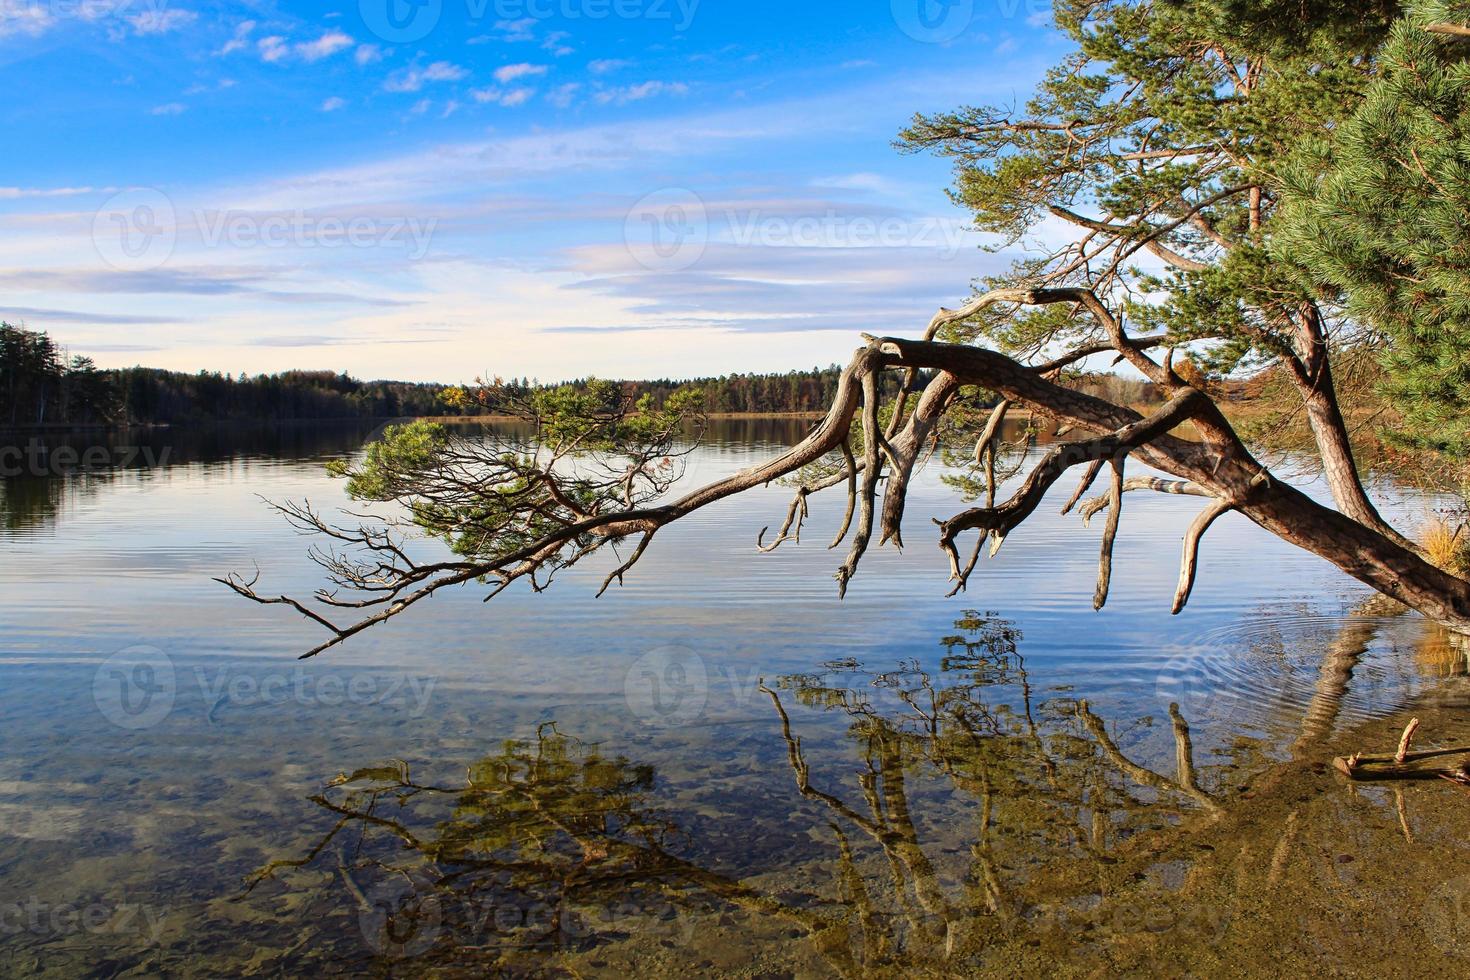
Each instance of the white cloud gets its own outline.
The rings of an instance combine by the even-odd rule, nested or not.
[[[455,114],[461,107],[461,103],[456,100],[450,100],[446,105],[440,116],[441,119],[445,119]]]
[[[1027,21],[1028,26],[1036,28],[1044,28],[1054,26],[1054,13],[1049,9],[1035,12],[1028,16]]]
[[[126,18],[133,28],[135,34],[142,36],[164,34],[179,30],[197,20],[197,14],[192,11],[180,9],[150,9]]]
[[[472,90],[470,94],[479,104],[496,104],[506,107],[514,107],[522,105],[529,101],[535,94],[535,89],[526,87],[504,90],[497,87],[489,87]]]
[[[547,101],[560,108],[566,108],[571,105],[576,94],[581,88],[580,83],[567,83],[555,88],[546,95]]]
[[[468,70],[446,61],[439,61],[431,64],[424,68],[414,67],[394,73],[384,84],[384,90],[391,92],[419,92],[426,82],[458,81],[469,76]]]
[[[109,192],[112,188],[74,187],[52,188],[34,188],[6,187],[0,186],[0,200],[12,200],[74,196],[95,193]]]
[[[855,190],[877,193],[894,194],[901,190],[894,181],[874,173],[863,172],[851,174],[822,177],[811,180],[811,186],[821,188]]]
[[[382,60],[383,55],[379,46],[375,44],[363,44],[358,47],[354,56],[355,60],[358,65],[363,66]]]
[[[588,70],[594,74],[600,75],[617,71],[631,66],[633,62],[621,59],[599,59],[588,63]]]
[[[333,30],[323,34],[317,41],[298,43],[295,47],[296,53],[304,60],[308,62],[315,62],[328,57],[346,48],[352,47],[355,42],[350,36],[340,31]]]
[[[231,40],[227,41],[216,53],[217,56],[226,56],[235,52],[246,49],[249,45],[248,39],[258,25],[252,20],[246,20],[239,23]]]
[[[427,113],[433,104],[433,100],[425,98],[419,101],[411,110],[412,114],[421,115]]]
[[[534,39],[533,30],[538,21],[533,16],[516,20],[503,20],[496,23],[495,29],[502,32],[502,40],[514,42],[530,41]]]
[[[227,90],[237,86],[236,80],[229,78],[221,78],[215,84],[199,83],[194,85],[185,90],[184,95],[189,96],[203,94],[217,90]]]
[[[347,104],[346,100],[340,97],[333,96],[326,99],[321,106],[321,111],[330,113],[344,108]]]
[[[609,104],[614,103],[620,105],[643,100],[660,95],[685,95],[690,90],[687,84],[680,82],[648,81],[640,84],[600,90],[593,95],[598,104]]]
[[[540,76],[546,74],[548,70],[548,66],[523,63],[502,66],[494,72],[495,79],[503,85],[522,78]]]
[[[16,4],[12,5],[7,3],[0,19],[0,38],[22,34],[33,37],[38,37],[54,26],[57,18],[41,4]]]
[[[176,102],[156,106],[150,110],[150,114],[156,116],[176,116],[185,112],[187,108],[184,104]]]
[[[255,44],[261,59],[267,63],[278,64],[294,58],[307,63],[315,63],[353,46],[356,42],[350,36],[338,30],[330,30],[314,41],[290,43],[285,36],[273,35],[260,38]],[[248,47],[248,35],[253,31],[255,23],[247,21],[240,25],[234,38],[225,44],[218,53],[224,55]],[[363,63],[360,48],[358,57],[359,63]]]
[[[263,60],[269,63],[274,63],[285,60],[289,55],[290,51],[285,38],[277,35],[272,35],[260,39],[257,43],[260,56]]]
[[[574,49],[563,42],[572,36],[566,32],[554,32],[546,37],[541,47],[550,52],[556,57],[564,57],[574,53]]]

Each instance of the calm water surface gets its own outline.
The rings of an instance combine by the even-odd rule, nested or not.
[[[928,521],[963,506],[928,471],[909,500],[908,552],[872,551],[843,603],[837,600],[829,542],[843,501],[819,496],[801,545],[759,555],[755,533],[781,520],[790,494],[777,486],[719,504],[664,532],[621,589],[593,598],[606,567],[576,569],[548,593],[510,592],[485,605],[475,589],[446,594],[314,661],[296,660],[320,635],[287,609],[246,603],[210,579],[237,570],[271,592],[305,595],[321,585],[308,546],[262,499],[347,503],[322,464],[357,451],[368,430],[337,428],[157,436],[125,466],[0,479],[0,973],[110,976],[555,974],[924,975],[1009,975],[1071,964],[1082,974],[1189,948],[1192,964],[1213,962],[1238,941],[1239,915],[1198,889],[1192,870],[1254,777],[1311,758],[1345,730],[1391,714],[1465,668],[1458,649],[1414,617],[1362,615],[1365,593],[1329,566],[1232,515],[1210,532],[1198,589],[1185,616],[1169,616],[1181,534],[1199,505],[1188,498],[1129,494],[1108,609],[1090,612],[1100,532],[1045,506],[953,600]],[[706,482],[767,457],[802,436],[801,422],[724,423],[692,460],[687,480]],[[1397,833],[1391,798],[1369,797],[1364,811]],[[1393,504],[1413,520],[1428,503],[1402,498]],[[1327,906],[1343,897],[1311,877]]]

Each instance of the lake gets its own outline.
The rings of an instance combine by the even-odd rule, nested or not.
[[[1108,608],[1091,612],[1100,529],[1046,506],[952,599],[930,521],[964,507],[930,467],[910,492],[905,551],[873,550],[841,602],[827,545],[841,517],[842,498],[817,495],[802,543],[761,555],[755,535],[783,518],[791,491],[775,486],[717,504],[664,531],[622,587],[593,598],[609,563],[575,568],[543,595],[515,588],[486,605],[476,587],[446,593],[314,660],[296,660],[322,636],[288,608],[247,603],[211,579],[259,570],[262,591],[305,596],[323,584],[303,538],[263,501],[307,500],[326,511],[348,504],[323,464],[358,452],[371,426],[161,432],[38,446],[0,482],[0,972],[64,976],[733,974],[746,976],[1210,974],[1316,968],[1364,976],[1457,974],[1470,966],[1470,892],[1458,786],[1349,786],[1330,770],[1334,753],[1390,750],[1408,709],[1424,715],[1426,743],[1463,736],[1464,649],[1414,615],[1395,615],[1334,569],[1231,514],[1211,531],[1189,610],[1170,616],[1181,535],[1200,505],[1188,497],[1128,495]],[[721,421],[690,461],[687,483],[710,481],[772,455],[804,435],[798,420]],[[1389,492],[1386,508],[1414,524],[1433,502]]]

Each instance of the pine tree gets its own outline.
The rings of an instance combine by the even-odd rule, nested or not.
[[[1328,139],[1313,142],[1289,175],[1289,202],[1283,216],[1287,227],[1278,245],[1281,258],[1302,264],[1307,281],[1326,296],[1342,299],[1349,317],[1379,332],[1385,347],[1383,385],[1405,415],[1400,436],[1411,443],[1463,453],[1470,449],[1470,37],[1453,31],[1470,20],[1470,1],[1413,3],[1394,29],[1378,60],[1378,73],[1357,112]]]

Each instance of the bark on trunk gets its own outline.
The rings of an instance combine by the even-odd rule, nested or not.
[[[1337,397],[1335,383],[1320,314],[1315,307],[1309,305],[1303,309],[1299,322],[1298,339],[1298,363],[1290,365],[1298,388],[1303,398],[1311,430],[1318,449],[1327,483],[1339,510],[1354,520],[1383,534],[1401,546],[1419,552],[1420,548],[1385,521],[1369,497],[1363,484],[1352,447],[1348,426]]]

